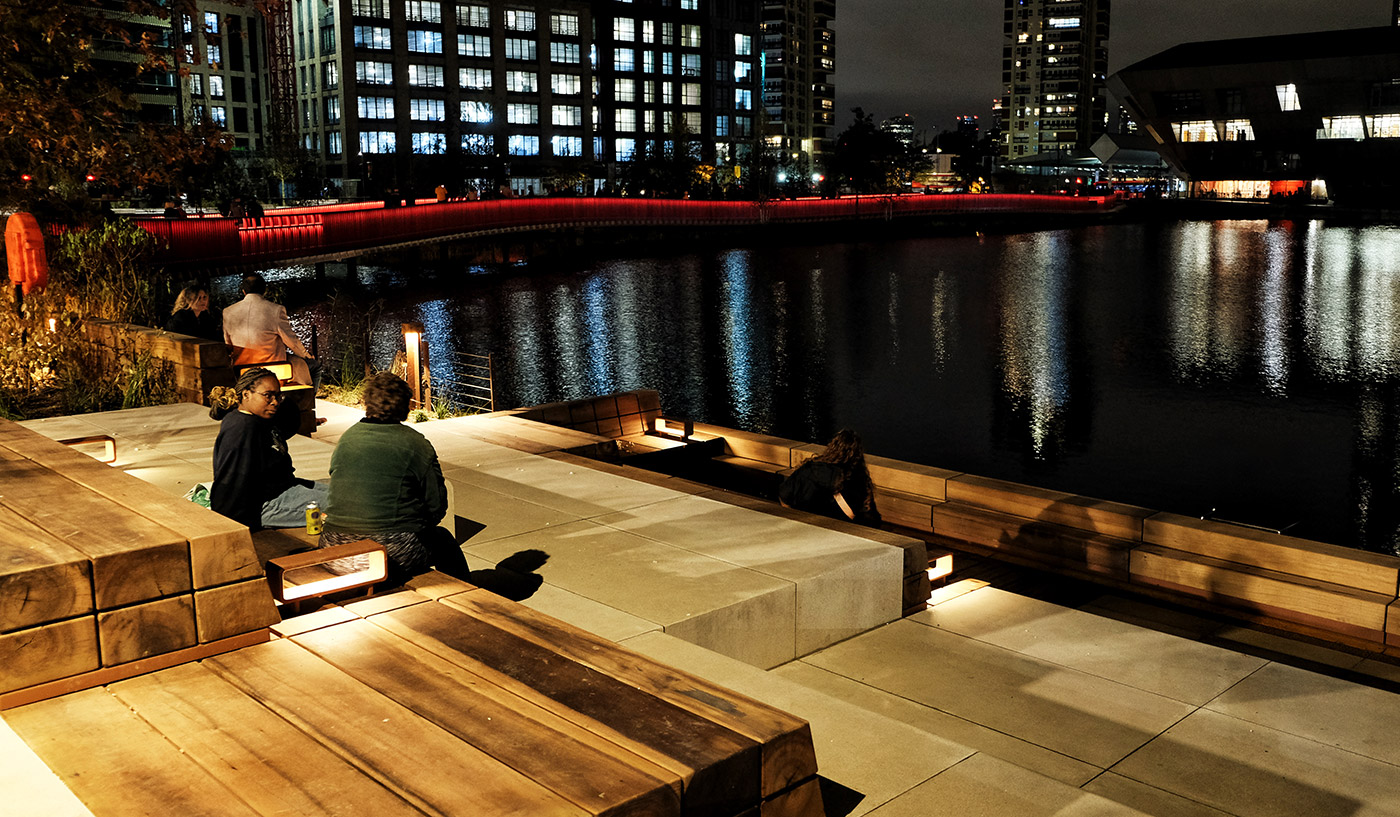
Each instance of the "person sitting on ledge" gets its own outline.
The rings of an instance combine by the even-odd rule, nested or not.
[[[412,395],[408,385],[396,375],[384,371],[367,378],[364,390],[365,417],[342,435],[331,458],[329,498],[320,546],[325,547],[368,539],[384,545],[389,559],[389,583],[397,584],[432,567],[465,581],[469,575],[466,560],[452,533],[440,524],[448,510],[446,485],[434,447],[421,433],[402,423],[408,417]]]
[[[857,433],[849,429],[841,429],[822,452],[805,462],[783,481],[779,489],[779,501],[784,506],[870,525],[879,525],[881,518],[875,503],[873,483],[864,459],[863,446]]]
[[[220,341],[224,338],[218,318],[213,311],[209,309],[209,294],[204,288],[194,283],[183,288],[177,297],[169,319],[164,326],[166,331],[211,340]]]
[[[306,504],[315,502],[325,507],[327,500],[327,485],[296,477],[286,441],[296,433],[301,420],[299,407],[283,400],[279,379],[265,367],[244,370],[232,388],[217,387],[211,391],[211,418],[222,421],[213,454],[214,477],[210,493],[210,508],[255,530],[265,527],[296,527],[304,524]]]

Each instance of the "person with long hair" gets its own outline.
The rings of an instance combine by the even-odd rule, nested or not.
[[[858,434],[851,429],[841,429],[822,452],[804,463],[784,480],[779,489],[779,499],[784,506],[873,525],[879,524],[881,518],[875,504],[874,487],[864,456],[863,446]]]
[[[466,560],[452,533],[439,525],[447,513],[447,488],[434,447],[421,433],[404,424],[409,413],[412,395],[409,386],[396,375],[384,371],[366,379],[364,391],[365,417],[346,431],[339,440],[330,463],[331,476],[326,520],[320,542],[322,547],[367,539],[383,544],[388,554],[391,584],[433,567],[465,581],[469,577]]]
[[[209,307],[209,294],[205,288],[196,284],[190,284],[182,289],[178,295],[170,316],[164,327],[166,331],[218,341],[224,339],[217,315]]]
[[[283,401],[279,379],[265,367],[243,370],[233,388],[216,387],[211,393],[210,417],[221,422],[213,453],[214,478],[210,492],[210,508],[255,530],[265,527],[296,527],[305,523],[305,505],[315,501],[325,507],[327,503],[327,485],[296,477],[286,442],[296,433],[300,423],[300,412],[297,406]]]

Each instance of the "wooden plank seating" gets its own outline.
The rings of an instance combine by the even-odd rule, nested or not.
[[[440,574],[428,573],[376,606],[367,601],[313,613],[319,625],[299,629],[295,618],[278,626],[288,637],[6,712],[7,722],[94,814],[373,815],[653,815],[815,817],[824,813],[807,722]]]
[[[1129,555],[1136,542],[1071,527],[950,501],[931,506],[932,532],[937,535],[976,545],[986,549],[1077,574],[1095,574],[1126,582],[1129,576]]]
[[[90,457],[11,422],[0,420],[0,592],[0,708],[105,682],[159,665],[161,660],[188,660],[245,643],[248,635],[262,633],[277,618],[246,528],[100,463]]]

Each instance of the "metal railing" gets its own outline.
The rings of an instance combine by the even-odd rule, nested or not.
[[[444,367],[438,366],[432,376],[432,385],[434,400],[444,405],[455,413],[468,414],[495,412],[494,385],[494,361],[492,356],[456,351],[451,369],[444,373]]]

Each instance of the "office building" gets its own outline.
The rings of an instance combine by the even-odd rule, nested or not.
[[[1110,80],[1110,87],[1174,169],[1190,180],[1194,195],[1234,198],[1329,197],[1339,202],[1393,207],[1400,185],[1388,170],[1400,162],[1400,27],[1385,27],[1191,43],[1177,46],[1119,71]]]
[[[176,121],[186,124],[207,123],[231,136],[235,154],[265,149],[268,138],[267,89],[264,85],[269,69],[265,43],[263,18],[252,6],[241,3],[200,0],[194,14],[181,14],[173,21],[174,45],[188,74],[178,88],[179,108]]]
[[[1086,154],[1097,135],[1103,132],[1106,107],[1107,42],[1109,35],[1110,0],[1005,0],[1001,114],[1003,129],[1001,156],[1004,161],[1052,161],[1075,154]]]
[[[617,177],[620,164],[673,150],[679,137],[704,163],[732,163],[756,137],[761,68],[756,0],[689,1],[632,3],[573,0],[483,0],[455,3],[450,0],[301,0],[295,3],[292,24],[298,121],[302,142],[349,195],[376,195],[390,189],[424,192],[441,182],[458,192],[465,183],[491,189],[508,183],[516,192],[542,193],[558,180],[585,178],[597,186]]]
[[[767,117],[764,136],[767,148],[787,154],[788,159],[814,161],[826,151],[835,131],[835,93],[833,81],[835,70],[835,35],[831,27],[836,15],[835,0],[763,0],[762,45],[764,59],[763,102]]]

